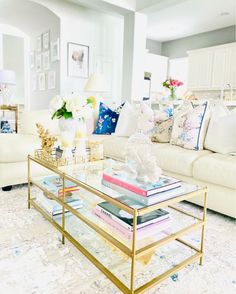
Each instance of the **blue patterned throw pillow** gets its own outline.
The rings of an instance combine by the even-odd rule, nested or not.
[[[115,130],[119,116],[121,110],[124,104],[120,105],[117,109],[113,111],[107,106],[104,103],[100,102],[99,111],[98,120],[96,124],[95,134],[110,134],[115,132]]]

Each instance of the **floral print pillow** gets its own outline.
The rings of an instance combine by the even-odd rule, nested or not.
[[[195,106],[190,103],[186,107],[186,104],[174,117],[174,121],[171,138],[170,142],[171,144],[180,146],[187,149],[198,150],[202,150],[209,121],[208,103],[206,102],[201,105]]]
[[[97,122],[95,130],[95,134],[110,134],[115,132],[115,130],[119,116],[121,110],[124,104],[120,105],[116,110],[112,110],[107,106],[104,103],[100,102],[98,119]]]

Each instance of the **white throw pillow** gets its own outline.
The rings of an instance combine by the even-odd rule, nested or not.
[[[222,153],[223,154],[236,153],[236,110],[230,112],[225,106],[216,105],[212,110],[211,118],[207,132],[205,141],[204,146],[205,149],[208,149],[214,152]]]
[[[118,121],[116,127],[114,135],[117,136],[123,136],[128,137],[135,133],[137,129],[138,115],[138,111],[134,109],[134,108],[127,100],[124,105],[120,113]]]
[[[178,114],[174,116],[174,122],[171,137],[170,144],[177,145],[187,149],[196,150],[202,150],[205,137],[209,121],[208,103],[206,102],[200,105],[196,106],[192,104],[183,105],[183,109],[179,110]]]

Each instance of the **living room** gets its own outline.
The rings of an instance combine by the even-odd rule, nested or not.
[[[235,293],[236,195],[236,6],[235,0],[118,0],[0,0],[0,210],[2,217],[0,224],[0,286],[3,293],[96,293]]]

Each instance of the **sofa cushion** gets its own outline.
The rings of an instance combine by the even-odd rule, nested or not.
[[[229,188],[236,189],[236,158],[235,156],[219,154],[220,153],[215,153],[207,156],[202,157],[195,161],[193,169],[193,176],[197,179],[201,180],[215,184],[224,186]]]
[[[109,136],[111,137],[106,139],[103,142],[104,150],[104,154],[109,157],[120,160],[125,160],[125,156],[127,147],[128,141],[129,138],[125,137]],[[151,146],[152,150],[154,145],[155,147],[155,149],[164,148],[164,146],[168,145],[169,144],[155,143],[151,143]]]
[[[168,144],[153,144],[153,155],[155,155],[157,160],[158,165],[164,170],[167,171],[187,176],[192,176],[193,174],[193,165],[196,160],[209,154],[211,154],[211,152],[207,150],[197,151],[191,150],[187,150],[181,147]],[[161,147],[157,145],[162,145],[163,147],[162,149]]]
[[[59,127],[58,124],[58,119],[51,120],[51,114],[49,110],[38,110],[36,111],[30,111],[24,112],[21,114],[20,121],[20,129],[21,133],[28,134],[37,135],[37,130],[36,123],[40,123],[41,124],[46,128],[47,128],[52,135],[59,135],[60,133]]]
[[[0,134],[0,162],[2,163],[19,162],[26,161],[27,159],[27,155],[29,154],[33,155],[35,150],[36,149],[40,148],[40,141],[37,137],[33,135],[21,134]]]

